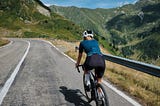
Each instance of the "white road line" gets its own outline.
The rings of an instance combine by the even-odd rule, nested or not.
[[[30,47],[30,42],[29,41],[25,41],[28,43],[28,46],[24,55],[16,67],[14,71],[11,75],[10,77],[6,82],[2,88],[0,92],[0,106],[2,104],[3,100],[7,93],[15,78],[20,68],[20,66],[21,66],[29,51]]]
[[[132,105],[137,106],[143,106],[141,105],[133,99],[130,97],[126,95],[126,94],[119,90],[109,83],[103,80],[103,82],[104,84],[115,92],[122,97],[132,104]],[[69,58],[69,59],[75,63],[77,62],[70,57],[62,52],[55,46],[50,42],[48,41],[44,41],[46,42],[53,46],[55,48],[62,54]]]
[[[103,80],[102,82],[108,87],[118,94],[119,95],[124,98],[129,102],[135,106],[142,106],[140,104],[125,94],[121,91],[119,90],[109,83]]]
[[[74,60],[63,52],[62,52],[54,45],[49,41],[44,40],[40,40],[50,44],[52,46],[58,51],[65,56],[75,63],[77,61]]]

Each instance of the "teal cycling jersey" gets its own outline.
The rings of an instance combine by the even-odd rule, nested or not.
[[[92,40],[85,40],[81,41],[79,48],[79,52],[82,53],[84,50],[88,57],[89,56],[90,56],[94,54],[98,54],[101,55],[102,54],[100,50],[98,42],[94,39]]]

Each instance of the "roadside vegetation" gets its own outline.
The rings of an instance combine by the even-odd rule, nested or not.
[[[14,0],[16,1],[10,0],[2,0],[0,3],[3,6],[1,7],[0,8],[0,31],[3,33],[7,31],[12,32],[9,34],[7,33],[3,34],[5,38],[6,37],[13,37],[36,38],[51,38],[55,39],[74,40],[78,40],[82,29],[79,26],[72,22],[59,15],[60,14],[52,13],[50,12],[49,8],[46,7],[45,10],[48,11],[49,16],[43,15],[46,13],[40,9],[37,8],[39,7],[44,8],[45,6],[40,3],[40,0],[29,0],[25,2],[24,1]],[[1,32],[0,34],[0,38],[2,36]],[[41,12],[41,13],[39,12],[40,10]]]
[[[147,106],[159,106],[160,104],[160,78],[154,77],[144,73],[128,68],[108,61],[106,61],[106,66],[105,79],[106,79],[110,82],[111,82],[117,87],[128,94],[129,95],[130,95],[142,104],[142,105]],[[64,50],[64,52],[75,60],[77,59],[77,55],[78,51],[76,52],[74,47],[79,45],[79,42],[68,42],[57,40],[53,40],[52,43],[63,50]],[[109,52],[105,49],[102,46],[101,49],[104,54],[109,54]],[[82,60],[82,64],[84,61],[85,55]],[[65,51],[64,49],[65,47]]]
[[[3,46],[9,43],[10,42],[6,39],[4,39],[0,38],[0,46]]]

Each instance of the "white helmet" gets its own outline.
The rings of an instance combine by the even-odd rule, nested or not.
[[[83,37],[88,37],[89,36],[93,37],[93,31],[91,30],[87,30],[83,32]]]

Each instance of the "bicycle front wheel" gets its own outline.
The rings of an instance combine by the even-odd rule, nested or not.
[[[91,89],[88,90],[87,86],[85,84],[85,74],[83,74],[83,83],[84,89],[86,96],[87,100],[89,101],[93,100],[92,99]]]
[[[97,84],[96,88],[97,92],[96,105],[99,106],[109,106],[109,103],[107,94],[104,88],[101,84]]]

